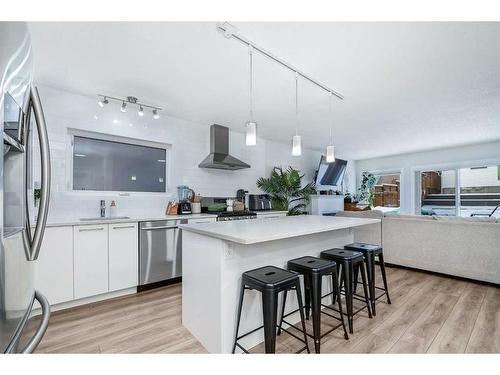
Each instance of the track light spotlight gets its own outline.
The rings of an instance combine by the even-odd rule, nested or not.
[[[123,101],[121,107],[120,111],[124,113],[126,112],[126,108],[127,104]]]
[[[159,110],[155,109],[152,111],[153,115],[153,119],[157,120],[158,118],[159,120],[160,115],[159,117],[158,111]]]
[[[109,102],[107,98],[105,96],[104,98],[99,100],[98,103],[98,104],[101,108],[105,107],[103,106],[109,103]]]
[[[144,117],[144,111],[142,106],[139,107],[138,116],[142,117],[143,115]]]

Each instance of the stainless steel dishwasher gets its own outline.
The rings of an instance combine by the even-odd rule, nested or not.
[[[187,219],[177,219],[175,220],[155,221],[141,222],[139,228],[139,240],[140,244],[139,259],[139,290],[143,290],[153,286],[179,281],[182,274],[182,241],[178,224],[183,224],[187,223]]]

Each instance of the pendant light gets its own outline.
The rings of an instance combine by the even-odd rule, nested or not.
[[[329,101],[329,107],[330,127],[329,140],[329,144],[326,149],[326,161],[327,163],[331,163],[335,162],[335,158],[334,147],[332,139],[332,132],[333,118],[332,105],[332,101],[333,93],[330,92]]]
[[[301,137],[298,133],[299,118],[298,115],[298,73],[296,73],[295,78],[295,104],[296,126],[296,132],[294,136],[292,138],[292,156],[300,156],[301,154]]]
[[[249,112],[250,120],[246,124],[246,129],[245,142],[247,146],[255,146],[257,142],[257,125],[253,118],[253,49],[250,45],[249,52],[249,68],[250,72],[249,89]]]

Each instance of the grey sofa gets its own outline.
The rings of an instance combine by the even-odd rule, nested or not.
[[[377,217],[382,219],[380,224],[374,224],[354,229],[354,236],[356,241],[380,244],[384,247],[384,259],[388,263],[447,274],[482,281],[500,284],[500,219],[490,218],[469,218],[401,215],[384,215],[378,211],[367,211],[355,212],[341,211],[336,216],[363,217]]]

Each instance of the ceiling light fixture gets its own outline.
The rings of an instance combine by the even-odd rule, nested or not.
[[[121,103],[120,109],[124,114],[127,110],[127,107],[131,105],[134,106],[134,105],[138,107],[138,116],[143,117],[144,115],[144,109],[147,108],[152,109],[153,119],[157,120],[160,116],[159,111],[163,110],[160,107],[139,102],[137,98],[133,96],[128,96],[125,98],[113,97],[108,95],[104,95],[98,94],[99,99],[97,104],[102,108],[107,104],[108,104],[110,100],[116,101]]]
[[[333,93],[330,93],[329,100],[329,119],[330,121],[329,144],[326,149],[326,161],[327,163],[331,163],[335,162],[335,158],[334,147],[332,137],[333,116],[332,105],[332,101]]]
[[[292,138],[292,156],[300,156],[302,152],[301,151],[301,137],[298,133],[299,122],[298,109],[298,80],[299,76],[296,72],[295,79],[295,104],[296,126],[296,132],[294,136]]]
[[[102,108],[107,104],[109,103],[108,99],[105,97],[104,97],[98,101],[98,105]]]
[[[252,48],[268,58],[276,62],[283,67],[286,68],[327,92],[331,93],[341,100],[345,99],[343,95],[324,84],[314,79],[309,75],[298,69],[291,64],[275,55],[247,38],[243,35],[238,33],[236,27],[228,22],[218,23],[216,29],[223,34],[228,39],[233,39]]]
[[[257,124],[253,118],[253,50],[251,46],[249,48],[249,69],[250,73],[249,82],[249,112],[250,120],[246,124],[246,134],[245,141],[247,146],[255,146],[257,142]]]
[[[313,78],[304,72],[298,69],[291,64],[270,52],[247,38],[243,35],[238,33],[236,28],[228,22],[225,22],[217,24],[217,30],[223,34],[228,39],[233,39],[249,47],[253,51],[255,50],[264,56],[276,62],[281,66],[295,73],[296,77],[296,85],[299,76],[321,89],[341,100],[344,100],[344,96],[340,93],[321,82]],[[292,139],[292,155],[301,156],[301,137],[298,133],[298,113],[296,113],[297,118],[296,130],[296,134]],[[332,143],[327,147],[327,155],[330,155],[330,159],[334,158],[333,153],[334,151]],[[253,128],[248,129],[248,122],[247,127],[247,134],[252,134]],[[298,106],[296,102],[296,112],[298,111]],[[255,130],[256,134],[256,125],[254,122]]]

